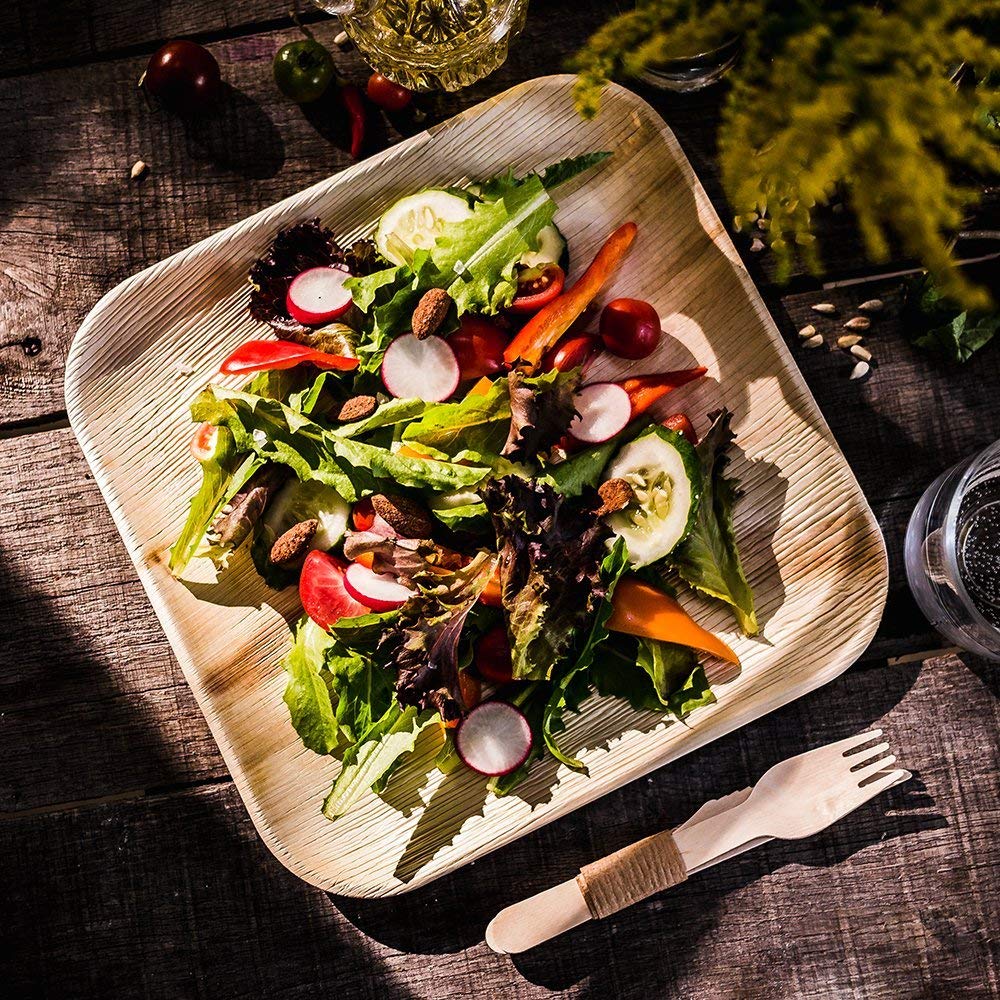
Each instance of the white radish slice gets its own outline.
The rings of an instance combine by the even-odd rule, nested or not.
[[[415,398],[430,402],[439,402],[448,399],[459,387],[460,369],[454,352],[444,339],[432,335],[422,340],[409,333],[393,340],[385,351],[381,371],[383,382],[390,393],[397,398]]]
[[[570,434],[578,440],[590,444],[601,443],[611,438],[625,427],[631,418],[631,403],[627,392],[620,386],[614,383],[595,383],[579,389],[574,400],[578,415],[569,426]]]
[[[356,600],[377,612],[395,610],[401,606],[415,593],[388,574],[377,574],[367,567],[357,563],[350,563],[344,575],[344,585],[349,594]]]
[[[481,704],[471,711],[460,724],[456,734],[456,749],[463,762],[471,769],[481,774],[495,776],[508,774],[524,763],[530,752],[533,740],[530,726],[524,715],[514,706],[502,701],[489,701]]]
[[[347,311],[352,303],[351,293],[343,284],[351,276],[347,268],[337,265],[309,268],[297,275],[289,285],[286,297],[286,305],[293,318],[305,325],[324,324],[336,319]]]

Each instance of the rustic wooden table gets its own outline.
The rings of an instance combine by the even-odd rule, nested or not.
[[[188,0],[150,5],[134,0],[69,0],[58,5],[11,0],[0,8],[0,547],[0,856],[5,911],[0,919],[0,992],[10,997],[544,997],[974,998],[999,994],[1000,854],[998,847],[998,667],[941,648],[908,595],[900,556],[905,522],[922,488],[948,464],[1000,437],[1000,345],[993,344],[964,369],[938,364],[910,348],[897,321],[898,285],[865,266],[846,211],[820,219],[829,281],[868,276],[862,284],[829,290],[803,273],[778,288],[767,251],[745,259],[790,343],[820,297],[849,306],[878,294],[891,308],[871,339],[879,362],[870,380],[851,383],[844,355],[794,348],[807,380],[879,518],[890,551],[892,587],[882,628],[859,664],[827,687],[423,890],[385,902],[330,897],[291,876],[260,843],[133,570],[65,419],[62,384],[65,357],[76,327],[97,298],[129,274],[349,164],[340,137],[276,93],[269,66],[276,47],[297,36],[277,0]],[[883,726],[916,779],[810,841],[771,845],[693,879],[683,887],[512,961],[489,952],[482,939],[486,922],[502,906],[554,882],[594,857],[686,817],[706,798],[748,785],[772,762],[873,724]],[[526,31],[499,73],[461,94],[420,100],[431,123],[526,78],[554,71],[609,10],[597,0],[535,0]],[[192,35],[212,48],[231,87],[216,121],[194,128],[150,108],[134,88],[147,57],[164,38]],[[689,98],[647,95],[674,130],[725,219],[712,148],[720,96],[717,88]],[[974,226],[997,228],[998,191],[987,191]],[[377,128],[373,149],[422,127],[411,121]],[[343,75],[362,83],[366,71],[355,53],[336,54]],[[129,167],[140,157],[152,168],[142,183],[129,183]],[[312,15],[318,37],[330,44],[337,25]]]

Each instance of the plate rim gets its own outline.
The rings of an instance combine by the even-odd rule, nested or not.
[[[840,662],[814,670],[798,684],[783,688],[775,704],[758,714],[737,713],[707,729],[692,728],[688,738],[629,780],[574,802],[568,809],[544,814],[539,822],[524,822],[480,848],[461,856],[455,865],[376,891],[353,891],[349,884],[336,883],[302,866],[264,816],[248,776],[228,740],[223,723],[206,710],[204,688],[197,669],[184,650],[178,649],[168,626],[174,616],[145,564],[140,546],[134,544],[129,522],[117,504],[105,476],[82,399],[82,367],[89,347],[88,336],[109,307],[137,288],[154,281],[182,261],[272,215],[279,215],[292,204],[332,187],[351,183],[351,179],[408,149],[427,142],[498,103],[517,99],[518,93],[541,86],[566,86],[576,80],[572,74],[551,74],[524,81],[464,110],[378,153],[292,193],[129,276],[100,297],[76,331],[66,359],[64,387],[68,419],[138,575],[200,709],[254,827],[269,851],[293,874],[320,889],[353,898],[385,898],[411,892],[533,832],[719,738],[786,705],[836,679],[854,663],[873,638],[883,617],[889,586],[888,557],[884,537],[868,501],[762,297],[676,136],[654,107],[630,89],[611,83],[607,90],[632,103],[634,112],[643,112],[665,142],[693,196],[702,228],[714,221],[719,231],[709,239],[727,258],[757,316],[786,365],[786,372],[804,395],[816,430],[823,434],[842,462],[842,468],[857,488],[858,510],[876,550],[870,556],[877,560],[877,593],[872,594],[861,628],[840,650]]]

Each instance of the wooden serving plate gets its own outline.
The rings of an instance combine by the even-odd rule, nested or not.
[[[872,512],[714,210],[670,130],[646,103],[625,89],[611,87],[596,120],[583,122],[571,108],[571,76],[554,76],[527,82],[232,226],[123,282],[100,301],[79,329],[67,365],[66,396],[71,422],[143,582],[263,841],[291,871],[323,889],[355,896],[392,895],[427,883],[812,690],[843,672],[867,645],[881,617],[887,586],[886,552]],[[736,528],[764,630],[754,641],[739,637],[727,610],[684,595],[702,623],[724,635],[742,657],[742,672],[717,684],[718,704],[692,714],[688,725],[671,724],[612,699],[591,699],[571,722],[565,745],[589,765],[589,778],[543,761],[516,794],[500,800],[486,795],[484,780],[463,769],[445,778],[430,766],[437,745],[431,733],[394,778],[384,800],[371,795],[336,823],[324,820],[319,808],[339,765],[302,748],[281,699],[285,680],[280,664],[298,608],[296,591],[270,592],[241,557],[217,586],[182,584],[171,577],[164,564],[200,475],[188,452],[190,402],[236,344],[263,331],[247,317],[247,269],[283,224],[318,216],[344,239],[363,234],[392,201],[423,186],[456,184],[505,169],[525,172],[573,154],[602,149],[615,151],[606,163],[554,193],[576,271],[588,261],[609,232],[628,218],[639,224],[639,238],[613,285],[613,295],[646,298],[657,306],[669,333],[656,356],[633,366],[640,372],[707,364],[710,377],[670,396],[671,409],[686,409],[703,430],[707,411],[725,405],[734,411],[738,445],[731,468],[747,492],[737,508]]]

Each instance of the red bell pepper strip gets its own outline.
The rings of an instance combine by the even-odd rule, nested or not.
[[[610,630],[662,641],[676,643],[700,650],[732,663],[739,664],[739,658],[728,645],[712,633],[699,626],[673,597],[635,576],[622,577],[615,588],[612,599],[612,612],[605,626]]]
[[[693,425],[688,416],[684,413],[676,413],[667,417],[661,422],[662,426],[675,431],[681,434],[693,445],[698,445],[698,437]]]
[[[310,363],[322,369],[346,371],[358,367],[358,359],[320,352],[306,346],[289,341],[277,340],[249,340],[239,347],[220,365],[220,373],[226,375],[247,374],[268,370],[289,369],[303,363]]]
[[[708,371],[704,366],[690,369],[633,377],[623,380],[617,384],[627,392],[632,405],[632,419],[642,414],[660,399],[674,389],[702,377]]]
[[[530,373],[534,371],[544,355],[560,338],[594,298],[617,267],[634,240],[637,232],[635,223],[627,222],[613,232],[582,276],[566,291],[532,316],[505,350],[505,361],[511,365],[518,365]]]
[[[363,147],[366,129],[366,114],[362,94],[359,88],[350,84],[341,84],[337,91],[340,102],[347,113],[350,125],[350,155],[355,159],[359,158]]]

